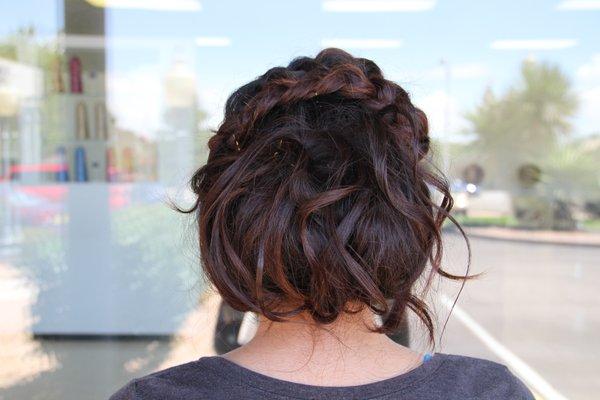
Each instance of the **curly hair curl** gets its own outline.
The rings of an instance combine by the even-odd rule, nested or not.
[[[319,324],[332,323],[342,312],[358,312],[348,309],[349,302],[359,302],[383,318],[375,332],[392,334],[398,330],[408,308],[424,322],[433,343],[434,324],[426,303],[414,293],[414,286],[430,264],[428,283],[434,274],[453,279],[467,279],[442,270],[442,225],[449,216],[453,203],[447,181],[432,165],[427,155],[430,147],[427,117],[411,103],[408,93],[397,84],[384,78],[381,70],[372,60],[354,57],[341,49],[327,48],[314,57],[297,57],[286,67],[276,67],[235,91],[227,100],[222,124],[208,142],[209,154],[207,162],[194,173],[190,185],[197,198],[193,208],[182,212],[196,212],[202,265],[208,278],[229,305],[239,311],[253,311],[277,322],[306,311]]]

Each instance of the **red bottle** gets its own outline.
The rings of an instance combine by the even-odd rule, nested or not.
[[[81,62],[78,57],[72,57],[69,62],[69,66],[70,82],[71,93],[83,93],[82,77]]]

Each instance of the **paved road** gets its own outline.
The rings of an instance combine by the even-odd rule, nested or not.
[[[600,248],[508,242],[495,240],[472,239],[473,260],[472,272],[485,272],[480,279],[468,283],[460,296],[459,307],[490,335],[516,355],[567,399],[590,399],[600,397],[600,380],[597,376],[600,360]],[[462,353],[500,360],[498,352],[482,344],[470,328],[454,315],[448,325],[441,344],[442,351]],[[449,235],[447,261],[454,271],[459,271],[464,267],[465,253],[463,243],[456,237]],[[440,291],[450,294],[456,293],[457,288],[450,285],[441,285]],[[443,318],[446,309],[439,306],[439,316]]]

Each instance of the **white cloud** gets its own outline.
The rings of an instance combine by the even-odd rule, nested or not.
[[[581,91],[579,96],[580,100],[580,105],[578,123],[578,127],[582,134],[587,134],[595,132],[600,132],[600,113],[598,112],[600,109],[600,86],[597,86],[590,89]]]
[[[575,72],[577,79],[577,85],[576,86],[579,99],[579,106],[578,115],[575,121],[576,129],[577,133],[586,134],[600,131],[600,54],[596,54],[586,63],[577,68]]]
[[[577,45],[578,41],[574,39],[518,39],[514,40],[496,40],[491,43],[490,48],[498,50],[558,50],[573,47]]]
[[[223,119],[223,112],[225,103],[229,94],[229,89],[219,88],[201,88],[199,94],[199,108],[207,114],[206,120],[202,121],[202,127],[206,129],[216,129]]]
[[[131,130],[146,137],[154,137],[155,133],[160,127],[162,116],[162,85],[163,79],[159,70],[154,66],[147,65],[127,71],[108,72],[106,79],[107,91],[107,106],[110,114],[115,118],[115,122],[118,127]]]
[[[592,57],[591,61],[587,63],[582,65],[577,69],[576,74],[578,78],[584,80],[596,78],[600,78],[600,54],[597,54]]]
[[[166,48],[171,49],[175,46],[193,46],[195,41],[197,46],[220,46],[229,45],[231,42],[229,38],[221,37],[200,37],[195,39],[191,37],[159,37],[110,35],[112,36],[80,34],[60,34],[55,37],[43,37],[43,41],[52,44],[56,39],[56,44],[60,47],[79,49],[138,49],[142,48],[155,50],[159,48]]]
[[[490,72],[486,65],[478,63],[463,63],[463,64],[450,65],[450,79],[475,79],[488,76]],[[447,71],[445,67],[440,65],[425,72],[424,78],[435,80],[441,80],[445,79]]]
[[[466,127],[467,123],[461,114],[459,107],[459,102],[456,98],[442,90],[438,90],[424,97],[414,101],[415,105],[423,110],[428,118],[432,138],[447,140],[453,140],[457,136],[456,133]]]
[[[130,9],[138,9],[162,11],[200,11],[202,8],[201,3],[197,0],[171,0],[167,1],[163,0],[88,0],[88,2],[97,7],[117,8]]]
[[[197,37],[195,40],[195,44],[200,47],[226,47],[231,46],[231,39],[227,37]]]
[[[360,39],[338,38],[326,38],[321,41],[321,45],[323,48],[330,47],[336,47],[344,49],[370,49],[393,48],[398,48],[402,46],[402,41],[398,39]]]
[[[555,9],[562,11],[590,10],[600,10],[600,0],[564,0],[557,5]]]
[[[328,12],[418,12],[431,10],[435,7],[436,1],[434,0],[348,0],[324,0],[322,3],[322,10]]]

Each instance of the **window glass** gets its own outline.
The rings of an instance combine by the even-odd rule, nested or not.
[[[455,201],[454,215],[470,237],[473,252],[470,272],[484,274],[467,284],[455,305],[460,287],[443,282],[426,295],[438,319],[438,351],[484,357],[507,364],[542,399],[587,399],[600,390],[594,371],[599,368],[600,300],[595,287],[600,278],[600,177],[597,166],[600,156],[600,55],[600,4],[594,1],[474,2],[463,0],[381,1],[312,0],[303,2],[214,0],[139,1],[135,0],[24,0],[3,5],[0,29],[0,398],[105,398],[134,377],[232,348],[252,334],[249,319],[223,305],[201,275],[192,216],[177,214],[168,204],[190,205],[192,198],[186,186],[191,173],[207,159],[206,142],[221,120],[224,103],[231,91],[269,69],[301,55],[314,55],[324,47],[338,47],[378,63],[387,77],[401,84],[429,117],[437,165],[448,175]],[[450,223],[445,231],[447,267],[463,274],[467,264],[466,247]],[[419,349],[426,347],[423,328],[413,320],[396,339]]]

